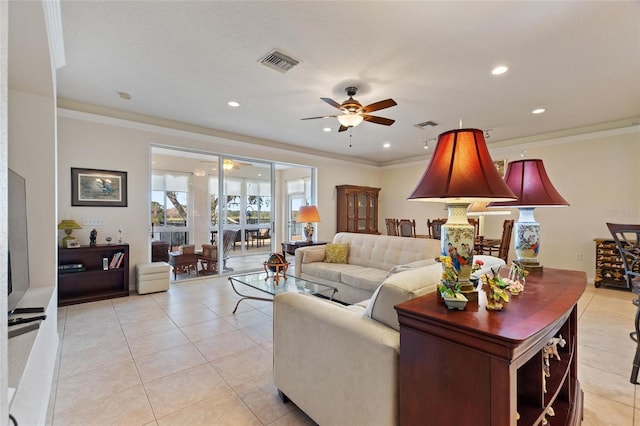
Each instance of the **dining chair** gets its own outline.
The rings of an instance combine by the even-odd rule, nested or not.
[[[387,235],[394,236],[398,236],[398,222],[396,218],[385,218],[385,222],[387,233]]]
[[[473,218],[469,217],[468,220],[469,224],[473,225],[474,227],[474,238],[477,238],[480,234],[479,228],[480,224],[480,219],[478,218]]]
[[[441,227],[446,223],[447,219],[436,219],[432,220],[427,220],[427,227],[429,235],[429,238],[436,239],[441,239]]]
[[[258,232],[255,238],[256,238],[256,246],[258,247],[262,246],[266,244],[266,240],[270,240],[271,238],[270,232],[270,228],[263,228],[258,231]]]
[[[409,237],[416,238],[415,225],[415,219],[399,219],[397,222],[398,235],[402,237]]]
[[[630,333],[630,337],[636,344],[636,348],[630,380],[634,384],[640,384],[638,381],[638,375],[640,368],[640,342],[638,338],[640,335],[640,225],[634,224],[619,224],[607,223],[607,226],[616,244],[624,268],[627,285],[637,296],[632,303],[637,307],[635,318],[635,331]]]
[[[492,244],[482,245],[482,249],[480,254],[484,254],[493,255],[502,259],[507,263],[513,227],[514,227],[514,220],[505,220],[503,223],[503,229],[501,238],[497,244]]]

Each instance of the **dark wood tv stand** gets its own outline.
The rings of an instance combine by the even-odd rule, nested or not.
[[[85,267],[83,271],[62,273],[59,270],[58,279],[58,305],[61,306],[110,298],[128,296],[129,292],[129,244],[116,244],[112,245],[82,246],[77,248],[59,248],[58,257],[59,265],[81,264]],[[116,252],[123,252],[123,257],[119,267],[103,270],[103,259],[106,258],[110,262]]]
[[[502,312],[487,311],[485,293],[480,291],[478,301],[469,302],[464,311],[449,311],[433,293],[396,306],[400,324],[400,368],[399,377],[401,425],[429,424],[437,425],[512,426],[539,425],[550,406],[555,412],[555,417],[547,416],[550,424],[577,425],[582,421],[583,396],[577,376],[577,303],[586,286],[586,274],[582,272],[545,268],[543,275],[528,275],[524,293],[511,298]],[[558,348],[561,360],[550,360],[550,376],[546,380],[546,393],[543,388],[543,348],[550,339],[561,334],[567,345]]]

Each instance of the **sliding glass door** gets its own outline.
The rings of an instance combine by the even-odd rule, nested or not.
[[[163,240],[175,251],[181,244],[194,244],[196,251],[202,250],[202,246],[212,244],[218,246],[218,274],[235,273],[261,269],[270,252],[280,252],[280,242],[300,238],[301,228],[294,222],[299,207],[310,202],[313,170],[309,167],[161,147],[152,147],[152,188],[150,196],[151,240]],[[178,274],[177,280],[202,276],[193,272],[189,274]]]

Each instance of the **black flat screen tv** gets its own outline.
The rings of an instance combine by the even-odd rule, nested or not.
[[[26,192],[26,183],[24,178],[8,168],[8,257],[7,261],[8,267],[8,305],[9,315],[18,305],[29,287],[29,271],[27,221]]]

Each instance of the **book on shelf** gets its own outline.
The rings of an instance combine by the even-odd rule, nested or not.
[[[117,260],[115,268],[120,268],[120,267],[125,256],[124,257],[124,253],[120,252],[118,253],[119,255],[118,260]]]
[[[121,258],[123,254],[122,252],[115,252],[113,255],[109,265],[109,269],[114,269],[118,267],[119,263],[118,263]]]

